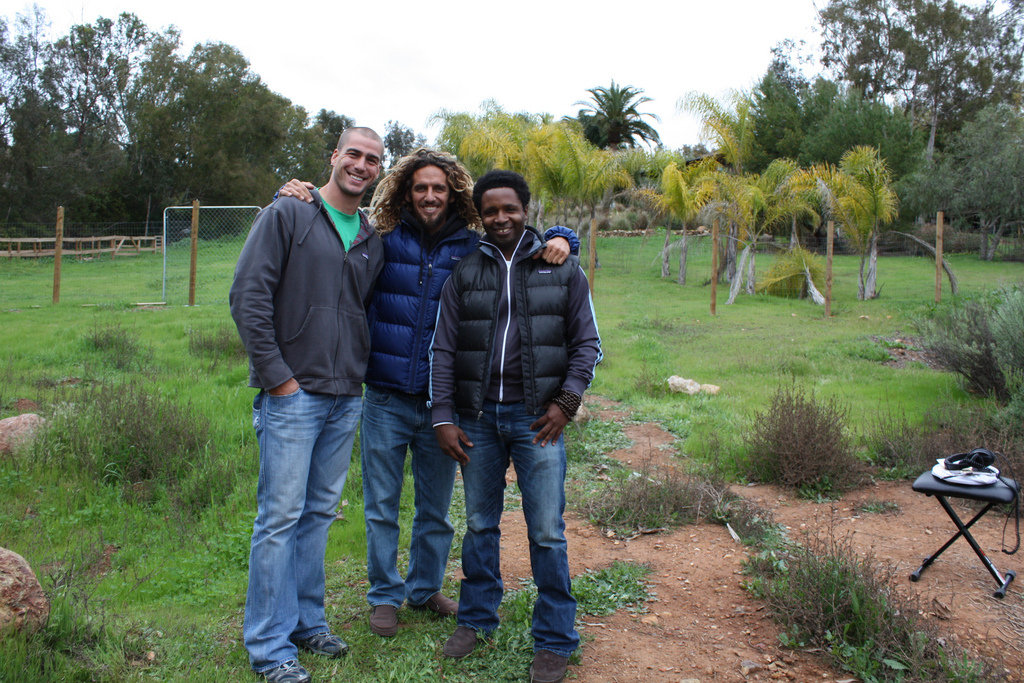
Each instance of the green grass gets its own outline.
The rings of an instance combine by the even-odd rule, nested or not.
[[[0,544],[24,555],[58,599],[53,626],[35,638],[6,641],[0,652],[0,680],[252,680],[240,636],[249,538],[254,514],[257,464],[246,363],[233,344],[226,297],[238,244],[219,255],[200,253],[198,307],[184,307],[188,258],[177,260],[166,307],[142,310],[132,303],[158,300],[162,262],[154,255],[64,263],[61,304],[51,305],[52,261],[0,261],[0,321],[6,358],[0,362],[0,419],[16,413],[19,399],[34,400],[48,416],[59,403],[73,407],[134,384],[155,398],[153,404],[187,407],[208,424],[204,450],[193,458],[227,467],[232,480],[201,501],[185,502],[172,480],[157,479],[144,497],[76,465],[73,459],[55,461],[26,454],[0,458]],[[912,336],[914,318],[931,310],[934,288],[932,261],[913,258],[882,258],[879,267],[881,298],[868,302],[855,301],[857,258],[837,257],[834,317],[825,321],[822,309],[807,302],[745,295],[728,307],[721,287],[717,317],[709,316],[708,254],[691,247],[690,283],[683,287],[658,277],[657,240],[601,239],[595,301],[605,357],[591,391],[627,402],[641,419],[656,419],[677,435],[679,451],[728,475],[751,415],[765,406],[778,384],[792,380],[849,404],[855,426],[866,425],[886,405],[918,423],[936,401],[979,403],[962,391],[953,375],[921,367],[897,369],[884,365],[885,344],[874,339]],[[309,661],[314,677],[343,680],[491,680],[522,675],[528,662],[527,590],[507,596],[500,641],[464,662],[442,662],[440,647],[453,625],[403,610],[401,618],[410,625],[388,642],[371,636],[365,623],[365,550],[360,473],[356,457],[344,492],[346,521],[333,526],[327,551],[330,624],[353,645],[353,655],[338,662]],[[570,476],[586,488],[597,487],[605,453],[623,444],[620,425],[599,423],[569,434]],[[1024,280],[1024,264],[982,263],[969,255],[951,258],[964,291],[976,293]],[[723,387],[718,396],[668,394],[664,380],[673,373]],[[461,488],[452,507],[457,539],[448,575],[455,573],[463,524]],[[402,498],[403,547],[407,545],[412,506],[410,485]],[[767,272],[771,258],[759,255],[758,272]],[[627,575],[620,582],[627,587],[641,580]],[[507,505],[519,504],[511,487]]]

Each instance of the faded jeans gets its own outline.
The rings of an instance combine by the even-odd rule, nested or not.
[[[324,608],[325,576],[324,562],[329,527],[333,522],[349,466],[351,451],[360,413],[361,397],[309,393],[301,389],[287,396],[273,396],[261,390],[253,401],[253,422],[259,443],[260,463],[257,496],[258,509],[251,542],[248,586],[243,627],[244,640],[253,669],[259,674],[297,657],[297,647],[292,641],[328,631]]]

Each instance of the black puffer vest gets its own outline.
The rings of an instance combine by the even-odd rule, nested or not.
[[[513,273],[512,286],[521,338],[522,371],[526,409],[532,414],[540,414],[565,380],[568,363],[568,353],[566,335],[568,284],[579,266],[578,259],[572,255],[563,264],[556,266],[530,258],[532,252],[517,257]],[[482,408],[490,376],[491,363],[496,339],[495,330],[504,276],[502,266],[492,254],[479,250],[465,258],[452,275],[452,282],[459,299],[459,319],[455,368],[455,404],[458,412],[475,416]]]

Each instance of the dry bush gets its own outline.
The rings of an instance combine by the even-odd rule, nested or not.
[[[747,568],[754,577],[749,583],[751,590],[767,602],[776,619],[787,627],[783,641],[790,646],[820,648],[833,657],[838,665],[857,674],[862,680],[887,681],[991,681],[994,669],[989,663],[969,659],[961,648],[946,640],[928,623],[918,618],[920,611],[916,599],[898,590],[897,568],[891,564],[879,564],[871,554],[862,556],[853,547],[849,537],[837,538],[834,529],[803,537],[802,543],[766,551],[751,559]]]
[[[854,455],[851,440],[847,434],[848,409],[834,399],[820,399],[794,384],[780,386],[772,398],[768,409],[755,415],[753,426],[747,436],[747,475],[754,480],[784,485],[810,495],[830,495],[849,488],[860,481],[864,469]]]

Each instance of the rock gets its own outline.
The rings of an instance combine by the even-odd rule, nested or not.
[[[694,395],[700,391],[701,385],[696,381],[673,375],[667,380],[670,391],[677,393],[685,393],[689,395]]]
[[[31,633],[45,626],[49,615],[50,605],[33,571],[25,559],[11,550],[0,548],[0,635],[9,630],[21,630]]]
[[[711,395],[715,395],[719,393],[720,387],[716,385],[710,384],[700,384],[700,391],[707,394]]]
[[[20,415],[0,420],[0,454],[10,453],[17,445],[33,438],[38,429],[45,423],[44,419],[37,414],[31,413],[26,413]]]
[[[741,662],[740,667],[741,672],[744,676],[748,676],[751,673],[759,670],[763,668],[761,665],[751,660],[745,660]]]

